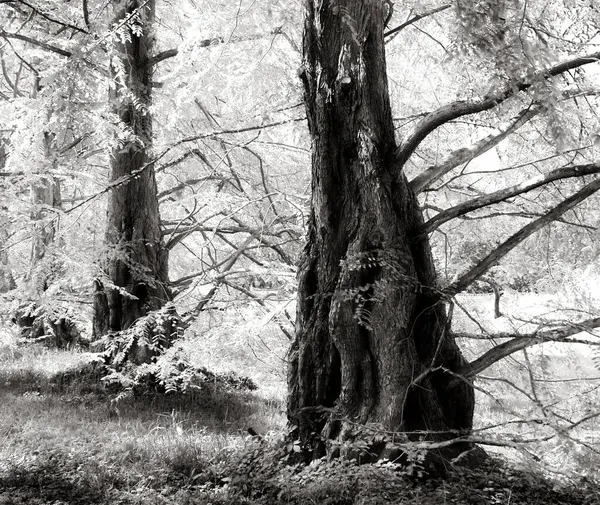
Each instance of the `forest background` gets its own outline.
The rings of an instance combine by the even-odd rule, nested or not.
[[[126,441],[102,456],[109,462],[135,460],[141,474],[152,476],[142,459],[172,466],[191,483],[210,481],[201,473],[244,440],[246,427],[275,440],[286,431],[287,353],[295,334],[297,274],[311,208],[311,138],[307,128],[302,81],[302,3],[261,0],[250,2],[0,1],[0,208],[1,374],[12,405],[3,416],[3,432],[13,440],[2,452],[2,463],[13,469],[15,455],[26,449],[17,469],[40,468],[59,443],[84,461],[95,441],[81,435],[98,416]],[[423,210],[440,285],[454,287],[452,330],[469,362],[478,364],[474,438],[488,449],[557,475],[598,477],[597,429],[600,362],[597,336],[600,276],[597,222],[598,124],[598,10],[593,2],[490,2],[448,3],[419,1],[388,3],[385,38],[388,85],[398,145],[437,121],[412,152],[403,168]],[[142,412],[133,395],[141,377],[151,377],[166,393],[198,388],[197,367],[206,367],[202,381],[228,380],[238,390],[246,377],[259,386],[256,399],[219,399],[210,416],[186,418],[178,403]],[[56,384],[94,357],[94,350],[107,353],[115,366],[101,384],[111,390],[105,408],[94,402],[91,415],[64,432],[65,397],[78,414],[90,408],[90,393],[68,388],[55,397]],[[37,440],[44,423],[44,450],[32,456],[31,440]],[[151,241],[161,253],[146,253]],[[468,283],[463,275],[478,272]]]

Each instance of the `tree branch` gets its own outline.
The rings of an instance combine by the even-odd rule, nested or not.
[[[487,214],[474,216],[469,216],[465,215],[459,216],[460,219],[469,220],[482,220],[497,217],[504,216],[504,217],[508,216],[526,218],[536,218],[542,216],[543,214],[534,212],[516,211],[508,211],[504,212],[491,212]],[[557,222],[591,231],[597,231],[598,227],[582,223],[573,222],[561,217],[554,220]]]
[[[306,120],[306,117],[288,119],[276,122],[253,126],[234,129],[217,131],[210,133],[201,134],[183,138],[176,142],[174,146],[207,138],[215,137],[220,135],[242,133],[270,128],[284,124]]]
[[[263,229],[259,230],[248,227],[244,225],[236,226],[216,226],[206,225],[202,223],[198,223],[187,226],[177,226],[171,229],[169,228],[163,230],[163,234],[171,234],[177,232],[188,235],[192,232],[198,231],[205,232],[229,234],[247,233],[253,236],[260,236],[260,241],[264,244],[264,235],[281,237],[280,236],[285,233],[290,233],[290,229],[283,229],[276,232]],[[179,222],[163,222],[163,224],[174,224]]]
[[[24,0],[16,0],[17,2],[22,4],[30,8],[33,12],[47,20],[51,22],[62,26],[66,28],[70,28],[76,31],[88,34],[87,30],[71,24],[67,22],[63,22],[40,10],[36,7],[28,2]]]
[[[261,267],[265,267],[265,264],[260,261],[257,259],[246,250],[242,253],[242,254],[251,261],[257,265]],[[236,244],[229,240],[223,233],[217,232],[216,234],[221,240],[234,249],[238,249],[237,248]]]
[[[493,133],[483,138],[467,147],[455,150],[442,164],[430,167],[410,181],[410,186],[416,194],[421,192],[456,167],[469,161],[493,148],[503,140],[511,133],[527,122],[533,117],[541,112],[541,107],[529,107],[520,112],[516,117],[505,123],[498,128],[499,133]]]
[[[547,174],[538,176],[516,185],[502,189],[497,191],[468,201],[442,211],[425,223],[422,229],[421,233],[430,233],[436,229],[445,222],[473,211],[482,208],[505,201],[510,198],[514,197],[545,185],[551,182],[563,179],[595,174],[600,173],[600,163],[594,163],[592,164],[581,165],[570,167],[565,167],[554,170]]]
[[[211,301],[218,290],[229,270],[230,271],[249,244],[253,239],[252,237],[248,237],[244,243],[235,251],[227,261],[223,268],[223,269],[219,276],[213,280],[214,285],[210,290],[198,303],[192,310],[191,310],[182,316],[183,322],[187,325],[201,313],[207,304]]]
[[[247,228],[247,232],[256,240],[261,244],[274,250],[280,257],[285,263],[291,266],[295,266],[293,259],[279,246],[281,245],[274,244],[269,241],[265,239],[263,232],[247,227],[240,219],[235,216],[231,216],[231,219],[241,226]]]
[[[238,291],[257,302],[261,307],[268,308],[264,300],[250,291],[242,287],[232,283],[226,280],[221,281],[226,285]],[[280,329],[284,335],[289,339],[287,340],[293,341],[293,337],[289,331],[284,327],[280,320],[276,320],[277,324]],[[289,322],[289,316],[288,319]]]
[[[516,352],[547,341],[561,341],[573,335],[593,329],[600,326],[600,317],[598,317],[550,330],[537,332],[532,334],[512,336],[511,340],[498,345],[488,351],[478,358],[464,366],[458,373],[468,378],[477,375],[488,368],[495,363]],[[494,335],[495,338],[505,338],[510,335]]]
[[[528,90],[537,82],[548,79],[584,65],[596,62],[600,59],[600,51],[589,55],[572,59],[549,68],[538,71],[530,78],[513,83],[501,90],[491,93],[480,100],[465,100],[457,101],[441,107],[428,115],[418,123],[413,132],[396,150],[396,155],[402,167],[423,140],[434,130],[445,123],[463,116],[490,110],[519,92]]]
[[[159,53],[149,59],[148,64],[149,66],[153,66],[167,59],[174,57],[178,55],[178,49],[174,48],[172,49],[166,50]]]
[[[0,28],[0,37],[7,38],[11,38],[24,41],[36,46],[42,48],[46,50],[66,57],[70,57],[73,56],[71,52],[60,48],[32,38],[27,36],[15,33],[11,33],[7,32]]]
[[[254,34],[241,36],[227,37],[219,36],[208,39],[201,40],[195,44],[196,47],[203,48],[225,43],[236,43],[261,39],[267,36],[282,34],[282,27],[277,27],[266,33]],[[155,65],[167,59],[177,56],[179,52],[177,48],[173,48],[161,52],[149,59],[148,64],[151,66]]]
[[[127,183],[149,168],[154,166],[158,161],[162,159],[175,148],[184,144],[207,138],[217,137],[221,135],[239,133],[264,129],[294,122],[303,121],[307,119],[303,117],[301,118],[290,119],[272,123],[229,130],[224,130],[187,137],[181,139],[168,146],[164,150],[133,173],[122,177],[110,183],[105,187],[99,191],[91,195],[81,202],[64,212],[70,213],[108,192]],[[168,162],[162,169],[170,165]]]
[[[600,190],[600,178],[590,183],[552,209],[541,217],[533,221],[522,228],[506,240],[469,270],[464,273],[455,281],[441,291],[442,295],[451,297],[462,291],[480,277],[494,265],[496,264],[513,249],[527,238],[551,222],[555,220],[593,194]]]
[[[453,4],[446,4],[444,5],[424,12],[420,14],[416,15],[400,25],[384,33],[384,37],[388,37],[398,33],[403,29],[407,27],[424,18],[445,10],[451,7]]]
[[[89,30],[90,26],[89,11],[88,4],[88,0],[83,0],[82,4],[82,8],[84,20],[84,22],[88,30]]]

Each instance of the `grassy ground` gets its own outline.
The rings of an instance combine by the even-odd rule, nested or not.
[[[0,332],[0,505],[131,504],[147,505],[162,504],[302,504],[359,505],[391,503],[411,505],[456,504],[579,504],[600,504],[600,493],[590,481],[579,481],[574,488],[567,480],[549,482],[537,471],[516,470],[494,459],[476,471],[459,471],[445,480],[418,478],[418,472],[389,464],[357,466],[347,461],[320,461],[307,467],[285,464],[282,443],[285,427],[282,361],[286,344],[273,335],[251,336],[241,342],[239,332],[219,333],[212,342],[205,334],[182,344],[194,361],[216,371],[233,370],[252,377],[262,387],[256,394],[208,390],[186,397],[151,396],[126,399],[117,403],[86,375],[67,382],[59,378],[65,371],[74,370],[91,358],[87,353],[49,350],[39,346],[18,347],[13,334]],[[487,404],[479,416],[479,422],[499,420],[499,415]],[[248,434],[247,429],[251,427],[263,436],[259,439]]]
[[[116,499],[135,504],[137,494],[147,496],[144,503],[156,503],[152,497],[155,492],[168,494],[182,483],[192,485],[201,473],[244,447],[251,438],[246,431],[249,426],[260,432],[282,431],[284,422],[282,403],[247,393],[219,392],[209,390],[184,397],[151,396],[125,399],[117,404],[87,377],[63,385],[54,373],[75,367],[88,359],[88,355],[28,347],[18,358],[0,361],[0,504],[25,503],[109,503]]]

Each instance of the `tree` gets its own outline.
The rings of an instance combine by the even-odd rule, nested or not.
[[[290,355],[290,418],[297,424],[299,440],[309,444],[314,458],[323,454],[321,438],[346,440],[353,429],[352,421],[381,424],[386,429],[410,432],[468,430],[472,424],[474,397],[472,386],[452,375],[466,364],[449,330],[445,305],[440,301],[433,262],[427,237],[418,233],[424,219],[398,159],[387,86],[383,31],[386,14],[383,2],[346,1],[335,7],[307,2],[304,42],[304,81],[308,123],[313,139],[313,163],[312,208],[308,229],[308,242],[300,268],[296,339]],[[302,415],[303,410],[320,405],[332,410],[324,415]]]
[[[9,235],[9,223],[7,202],[3,201],[0,210],[0,293],[4,293],[14,289],[16,285],[11,269],[9,260],[7,243]],[[4,170],[6,159],[6,151],[4,139],[0,138],[0,171]],[[3,181],[0,181],[0,189],[4,189]]]
[[[452,297],[472,284],[527,238],[599,190],[600,180],[595,179],[508,237],[444,287],[438,285],[428,235],[439,222],[512,198],[556,180],[599,173],[598,163],[573,166],[539,177],[537,181],[504,189],[440,212],[425,224],[416,193],[507,136],[507,130],[468,149],[455,150],[446,162],[424,172],[410,183],[407,178],[407,163],[415,151],[434,130],[460,117],[493,109],[508,99],[556,76],[597,60],[596,54],[536,69],[498,85],[483,98],[455,101],[426,114],[399,146],[395,142],[386,71],[384,33],[390,2],[347,0],[334,3],[306,0],[302,76],[308,124],[313,141],[311,210],[306,246],[300,266],[296,334],[290,353],[288,415],[306,458],[317,458],[339,443],[349,442],[369,428],[380,435],[401,432],[413,440],[423,438],[440,442],[443,457],[451,457],[472,447],[463,443],[454,444],[443,442],[458,435],[464,443],[472,428],[474,405],[473,376],[499,359],[536,342],[533,337],[504,344],[471,363],[466,363],[451,331]],[[389,456],[392,447],[373,437],[364,455]],[[532,113],[526,111],[513,121],[512,128],[531,118]],[[574,328],[559,330],[560,338],[574,333]],[[591,319],[578,327],[594,327],[599,321]],[[503,30],[500,42],[509,36]]]
[[[61,49],[22,33],[23,31],[44,38],[57,23],[64,28],[68,26],[27,3],[14,2],[8,7],[8,12],[1,13],[6,29],[19,25],[19,33],[2,30],[3,46],[0,56],[4,88],[9,94],[2,94],[7,129],[2,132],[6,135],[6,163],[2,163],[4,188],[7,200],[11,200],[10,213],[13,230],[9,239],[8,229],[3,230],[3,262],[8,263],[8,248],[24,240],[16,223],[23,209],[19,202],[22,194],[29,192],[28,212],[30,225],[25,227],[31,243],[30,254],[21,255],[29,258],[22,291],[16,293],[22,302],[13,315],[16,322],[23,327],[22,335],[33,337],[45,337],[52,345],[63,346],[75,344],[80,336],[73,319],[60,303],[49,303],[45,296],[52,283],[56,289],[64,265],[58,249],[59,225],[62,212],[60,167],[67,150],[65,146],[74,129],[72,124],[65,126],[58,117],[62,111],[52,92],[52,76],[47,73],[57,63],[51,58],[39,58],[39,51],[61,53]],[[59,58],[67,58],[67,53],[63,51]],[[60,102],[65,104],[64,93]],[[13,278],[11,286],[16,287]]]
[[[162,242],[156,180],[151,152],[152,138],[151,96],[152,76],[151,58],[153,54],[154,36],[152,29],[155,6],[154,1],[121,1],[112,3],[115,39],[111,70],[113,79],[110,94],[113,111],[119,122],[120,136],[113,149],[110,164],[111,193],[108,208],[106,241],[110,248],[105,267],[106,280],[95,280],[94,313],[94,333],[98,338],[110,331],[117,332],[128,328],[139,318],[163,306],[171,297],[168,285],[168,253]]]

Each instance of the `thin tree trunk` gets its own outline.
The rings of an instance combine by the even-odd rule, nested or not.
[[[5,293],[17,287],[10,267],[7,241],[9,236],[9,222],[7,214],[8,208],[3,205],[0,208],[0,293]],[[4,140],[0,138],[0,171],[3,171],[6,164],[7,155]],[[4,190],[2,181],[0,179],[0,191]]]
[[[58,162],[55,141],[55,134],[48,132],[44,132],[43,139],[43,149],[46,165],[40,170],[33,174],[30,186],[30,200],[32,205],[30,215],[33,228],[29,280],[36,294],[41,295],[48,287],[59,268],[56,256],[47,256],[48,251],[54,243],[58,229],[57,212],[62,208],[62,203],[60,182],[53,174]],[[36,93],[39,85],[36,80]]]
[[[411,438],[425,437],[432,440],[448,438],[453,430],[468,432],[472,426],[474,395],[472,386],[451,374],[466,364],[450,332],[445,303],[437,301],[437,281],[428,240],[417,233],[423,222],[417,201],[395,156],[396,146],[388,93],[383,35],[386,2],[353,0],[330,2],[306,0],[303,77],[308,121],[313,141],[312,174],[312,203],[307,242],[300,268],[296,337],[290,353],[288,416],[307,459],[320,457],[337,442],[353,441],[357,434],[357,425],[379,426],[381,430],[405,432]],[[389,457],[393,452],[392,443],[371,445],[369,453]]]
[[[170,297],[168,287],[168,253],[161,240],[160,221],[154,166],[150,163],[152,139],[152,120],[150,112],[152,71],[149,61],[152,55],[154,39],[152,28],[154,16],[154,1],[112,1],[112,17],[119,38],[115,48],[118,56],[112,63],[113,84],[110,95],[113,111],[120,119],[124,132],[114,149],[111,158],[111,182],[122,180],[112,191],[109,202],[106,239],[109,249],[105,267],[106,279],[95,281],[94,332],[97,338],[111,331],[119,331],[129,328],[135,320],[163,306]]]
[[[8,251],[8,219],[4,214],[4,210],[0,210],[1,213],[0,218],[0,293],[5,293],[16,288],[16,285],[10,266]]]
[[[56,216],[53,209],[60,209],[62,205],[60,182],[51,174],[57,164],[54,142],[55,135],[45,131],[43,142],[44,155],[48,163],[48,169],[34,175],[30,188],[30,196],[32,205],[31,218],[34,224],[34,235],[32,243],[32,266],[38,263],[45,257],[48,246],[53,243],[56,233]]]

